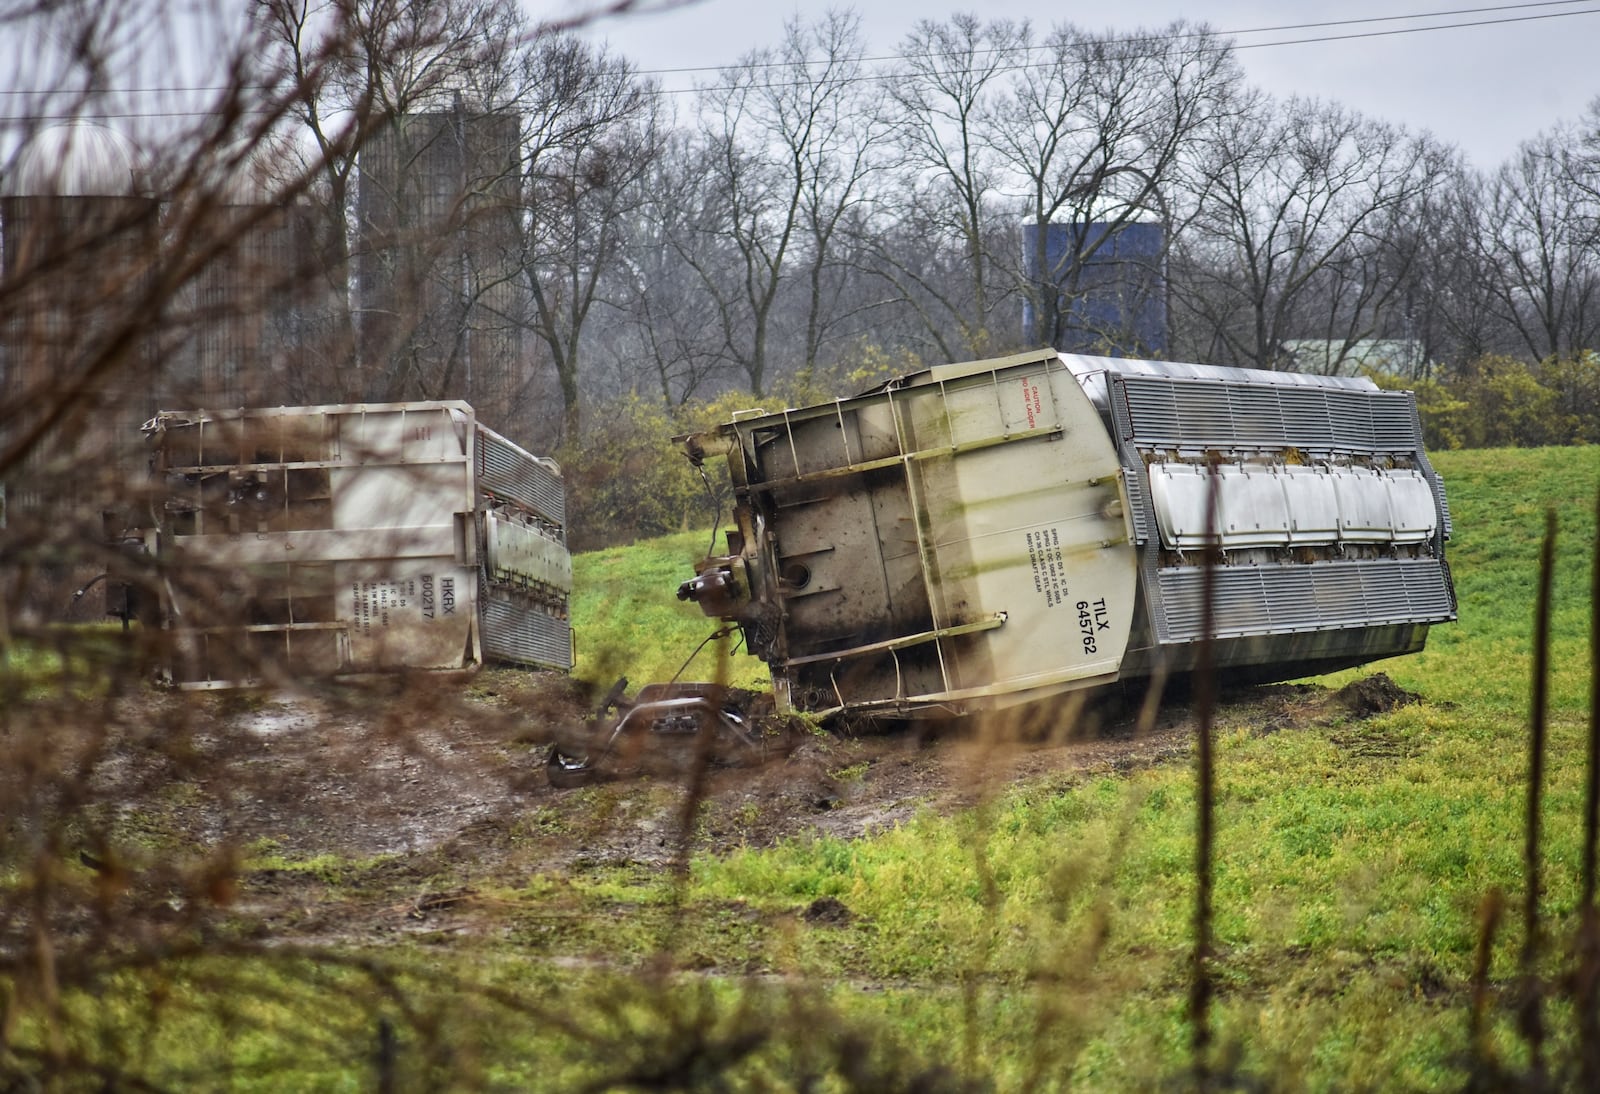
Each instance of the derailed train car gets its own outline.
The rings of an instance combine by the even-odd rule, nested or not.
[[[574,659],[568,608],[572,573],[565,532],[565,492],[560,469],[482,425],[466,402],[442,401],[160,413],[147,424],[153,478],[145,524],[133,537],[141,552],[154,557],[161,582],[123,582],[151,619],[171,633],[169,678],[183,688],[223,687],[252,682],[263,666],[278,665],[295,675],[332,675],[408,669],[452,669],[493,661],[568,671]]]
[[[1212,602],[1213,662],[1223,674],[1257,683],[1328,671],[1422,649],[1429,625],[1455,619],[1456,604],[1445,552],[1451,522],[1443,486],[1426,458],[1412,395],[1380,390],[1369,381],[1041,352],[933,367],[853,398],[776,413],[755,413],[682,440],[692,460],[726,456],[737,500],[727,554],[703,560],[678,595],[739,626],[749,649],[769,664],[779,703],[800,711],[905,716],[929,711],[964,712],[1038,700],[1066,691],[1194,668],[1204,629],[1204,558],[1208,534],[1220,550]]]

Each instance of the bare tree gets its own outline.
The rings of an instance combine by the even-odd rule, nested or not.
[[[269,57],[285,77],[308,88],[296,109],[309,142],[285,141],[284,152],[319,167],[320,236],[335,309],[357,300],[358,308],[334,320],[346,350],[342,359],[316,362],[302,394],[334,399],[438,394],[450,388],[483,278],[459,245],[468,220],[504,211],[506,182],[516,178],[508,157],[468,153],[486,143],[496,127],[482,119],[492,109],[507,110],[516,93],[506,55],[528,32],[515,7],[504,0],[361,0],[345,5],[332,0],[255,0],[254,17],[266,36]],[[352,118],[362,119],[371,169],[358,172],[356,156],[330,154],[337,132]],[[331,35],[348,26],[348,38],[320,81],[308,80],[309,59],[325,56]],[[446,161],[456,161],[450,193],[442,193],[437,177]]]
[[[1401,338],[1415,348],[1404,374],[1410,379],[1431,378],[1436,364],[1452,371],[1483,355],[1515,351],[1505,326],[1496,316],[1491,264],[1481,243],[1483,180],[1475,171],[1457,163],[1441,186],[1408,208],[1387,230],[1386,250],[1393,260],[1380,276],[1399,283],[1387,336]]]
[[[229,898],[238,852],[223,839],[143,858],[119,833],[120,818],[150,809],[175,779],[195,770],[189,710],[144,692],[145,672],[170,635],[157,628],[133,628],[125,643],[87,653],[98,632],[45,626],[68,610],[72,586],[120,558],[102,523],[102,510],[137,509],[144,480],[140,424],[158,398],[192,406],[195,394],[173,370],[174,350],[201,323],[258,306],[261,292],[303,277],[307,263],[291,252],[266,262],[250,241],[325,178],[326,160],[351,157],[370,119],[361,109],[323,131],[325,144],[299,164],[285,164],[246,205],[233,200],[236,181],[276,154],[310,96],[321,95],[358,36],[346,9],[334,9],[296,70],[278,64],[266,49],[261,26],[200,5],[180,22],[169,4],[6,5],[0,23],[9,51],[48,54],[54,104],[70,103],[76,122],[50,131],[32,121],[1,122],[0,148],[20,148],[0,211],[5,257],[0,273],[0,477],[12,502],[0,529],[0,724],[10,758],[0,789],[0,948],[9,1020],[29,1032],[7,1045],[5,1082],[33,1088],[77,1086],[91,1073],[102,1086],[151,1088],[162,1063],[132,1052],[90,1018],[112,980],[152,986],[172,969],[165,962],[230,950],[199,924]],[[92,122],[98,113],[121,113],[115,90],[149,78],[136,64],[181,66],[186,41],[216,43],[201,86],[147,123],[145,148],[122,155],[126,139]],[[246,267],[237,299],[212,301],[196,290],[216,267]],[[195,582],[193,575],[129,554],[126,570],[159,585]],[[59,668],[22,685],[12,655],[56,657]],[[153,1037],[172,1012],[150,1006],[139,1019]],[[203,988],[182,1005],[193,1016],[220,1002]],[[236,785],[225,761],[212,770],[224,802]],[[205,1085],[227,1081],[215,1073],[190,1080]]]
[[[641,381],[635,370],[641,360],[649,363],[650,382],[669,409],[703,392],[728,372],[724,335],[720,327],[719,294],[707,291],[704,280],[719,270],[732,269],[737,261],[736,248],[719,229],[723,212],[719,195],[703,165],[704,146],[681,130],[667,140],[643,184],[642,200],[629,219],[627,248],[612,280],[608,303],[618,313],[628,334],[611,346],[618,373],[611,378],[611,390],[628,390]]]
[[[8,62],[31,65],[24,106],[0,116],[0,478],[8,504],[0,514],[0,727],[9,759],[0,775],[0,985],[8,1022],[0,1084],[27,1089],[213,1087],[235,1082],[238,1064],[203,1047],[185,1061],[193,1031],[230,1029],[242,999],[264,1000],[289,1025],[284,1048],[314,1058],[333,1039],[363,1047],[320,1055],[328,1073],[372,1069],[368,1030],[420,1045],[443,1008],[412,1006],[397,970],[325,950],[302,959],[225,925],[247,855],[235,824],[252,797],[289,768],[242,763],[252,735],[203,698],[147,688],[152,669],[172,652],[173,635],[141,612],[139,592],[180,588],[190,603],[216,604],[235,589],[144,552],[154,505],[140,427],[156,408],[203,406],[181,346],[259,321],[262,302],[316,270],[320,249],[276,229],[313,196],[335,209],[318,232],[339,268],[351,163],[374,132],[407,103],[385,97],[397,86],[435,86],[408,67],[449,43],[454,24],[407,22],[424,4],[333,3],[325,7],[175,5],[149,0],[61,4],[0,3]],[[331,745],[319,764],[363,764],[379,746],[416,760],[413,719],[427,724],[434,690],[397,684],[412,709]],[[55,624],[102,601],[71,593],[112,566],[131,583],[127,635]],[[160,814],[178,786],[201,786],[209,819],[158,845],[129,820]],[[272,656],[247,640],[234,654],[249,674],[274,679]],[[179,85],[168,101],[127,109],[128,96]],[[336,967],[356,973],[334,996],[316,987]],[[394,37],[374,38],[372,14],[399,16]],[[330,1022],[348,1019],[356,1037],[323,1039]],[[377,1063],[380,1087],[394,1082],[394,1052]],[[332,687],[318,697],[337,708],[341,693]]]
[[[1595,176],[1584,169],[1584,161],[1572,152],[1585,147],[1581,133],[1560,126],[1523,143],[1515,157],[1492,176],[1485,189],[1482,243],[1494,313],[1515,332],[1523,350],[1536,359],[1570,354],[1593,346],[1600,335],[1600,272],[1595,265],[1600,252],[1600,203],[1593,189]]]
[[[882,84],[865,78],[858,16],[831,11],[805,33],[791,26],[784,50],[815,84],[806,109],[792,108],[794,118],[805,118],[806,140],[787,140],[800,189],[801,212],[806,238],[805,319],[801,368],[808,374],[818,366],[823,343],[832,327],[875,305],[870,299],[844,306],[842,299],[849,264],[840,261],[840,235],[872,199],[871,189],[890,165],[884,149],[890,128],[880,93]]]
[[[762,394],[773,368],[771,338],[781,298],[796,260],[809,259],[809,288],[802,351],[806,362],[814,361],[824,324],[821,278],[838,220],[859,198],[859,188],[870,168],[874,120],[859,113],[862,45],[856,16],[833,13],[814,24],[790,22],[779,49],[754,51],[702,93],[699,128],[707,165],[724,213],[715,230],[731,241],[738,263],[730,278],[698,257],[702,247],[684,250],[706,291],[715,300],[725,356],[742,370],[752,394]]]
[[[1216,128],[1226,116],[1241,75],[1227,45],[1206,27],[1177,22],[1155,32],[1093,35],[1064,24],[1051,31],[988,116],[983,131],[1018,190],[1027,232],[1036,234],[1035,268],[1012,271],[1022,291],[1030,296],[1038,339],[1061,346],[1070,326],[1084,329],[1078,336],[1132,353],[1152,350],[1125,321],[1141,295],[1163,298],[1164,246],[1149,256],[1123,256],[1119,245],[1132,226],[1152,222],[1166,239],[1176,228],[1168,194],[1185,159],[1191,157],[1207,128]],[[1117,263],[1109,281],[1132,289],[1123,305],[1101,316],[1083,305],[1092,278]],[[1053,237],[1067,240],[1059,250],[1050,244]]]
[[[1562,150],[1562,166],[1569,183],[1584,196],[1584,214],[1595,234],[1600,237],[1600,97],[1596,97],[1588,106],[1571,132],[1571,144]]]
[[[582,341],[586,323],[605,275],[618,265],[629,221],[644,195],[643,182],[651,172],[660,138],[656,95],[636,78],[629,64],[570,37],[551,37],[538,42],[525,58],[532,95],[525,101],[523,153],[526,182],[525,250],[520,261],[533,303],[532,328],[547,349],[557,377],[562,399],[565,436],[573,437],[580,426]]]
[[[418,0],[403,4],[375,0],[363,13],[362,51],[344,75],[354,94],[368,94],[383,121],[366,140],[361,153],[354,234],[357,241],[358,389],[369,399],[468,397],[497,428],[511,426],[510,393],[521,385],[523,314],[517,264],[520,231],[519,114],[527,88],[516,68],[516,49],[529,33],[516,6],[504,0]]]
[[[329,309],[328,357],[290,379],[296,401],[320,401],[318,397],[335,394],[323,385],[355,357],[355,334],[350,306],[350,225],[355,157],[346,151],[343,127],[334,117],[349,106],[354,117],[370,117],[368,96],[349,101],[332,89],[335,83],[347,87],[347,80],[314,79],[311,70],[320,57],[318,28],[331,13],[331,4],[314,5],[307,0],[258,0],[253,15],[263,34],[269,55],[285,77],[310,91],[296,103],[296,116],[310,138],[311,148],[292,138],[283,139],[277,161],[300,171],[315,163],[318,184],[311,190],[311,206],[318,211],[316,234],[324,259],[316,276],[326,280]]]
[[[1451,157],[1435,143],[1328,103],[1296,99],[1281,104],[1256,93],[1236,115],[1213,131],[1206,160],[1194,180],[1198,209],[1184,239],[1184,279],[1175,279],[1174,296],[1190,325],[1189,344],[1211,351],[1206,355],[1261,368],[1284,367],[1286,342],[1300,338],[1327,340],[1331,348],[1322,367],[1338,370],[1355,343],[1372,335],[1399,287],[1397,279],[1378,277],[1386,232],[1399,222],[1399,215],[1445,180]]]
[[[876,256],[876,271],[917,314],[935,352],[949,360],[982,355],[992,344],[991,317],[1007,290],[996,285],[993,214],[997,154],[986,139],[983,122],[1007,75],[1032,39],[1027,29],[1002,20],[984,24],[976,16],[961,14],[944,23],[920,21],[898,48],[899,60],[888,84],[894,107],[895,138],[905,157],[899,186],[905,197],[891,216],[900,223],[916,225],[925,245],[910,250],[897,246],[881,246]],[[925,253],[928,246],[950,248],[949,256]]]

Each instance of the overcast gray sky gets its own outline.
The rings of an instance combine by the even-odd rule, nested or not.
[[[955,11],[974,11],[986,18],[1028,19],[1042,28],[1064,20],[1089,30],[1152,28],[1183,17],[1235,35],[1239,57],[1251,82],[1281,96],[1297,93],[1326,98],[1413,129],[1425,129],[1462,148],[1477,167],[1494,167],[1514,152],[1519,142],[1563,119],[1574,119],[1600,91],[1600,0],[1537,3],[1484,0],[1349,0],[1126,0],[1116,5],[1085,0],[995,0],[964,4],[925,0],[862,0],[854,5],[824,0],[694,0],[673,11],[606,21],[589,31],[646,70],[710,68],[730,63],[755,47],[777,44],[786,18],[816,16],[831,7],[852,7],[861,13],[870,55],[888,55],[918,18],[941,19]],[[658,77],[666,87],[688,87],[711,73],[669,72]],[[1335,21],[1342,25],[1255,33],[1246,31]],[[1439,28],[1371,37],[1336,37],[1417,27]]]

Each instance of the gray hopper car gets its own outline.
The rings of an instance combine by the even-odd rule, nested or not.
[[[692,460],[726,456],[737,501],[727,554],[703,560],[678,594],[740,627],[749,649],[769,664],[779,703],[801,711],[906,716],[928,711],[964,712],[1038,700],[1066,691],[1194,668],[1204,629],[1203,586],[1208,535],[1219,550],[1213,597],[1213,662],[1226,676],[1260,682],[1323,672],[1422,649],[1429,625],[1455,619],[1456,603],[1444,554],[1451,523],[1443,487],[1424,454],[1413,396],[1379,389],[1369,381],[1042,352],[924,369],[854,398],[776,413],[756,412],[682,441]]]
[[[454,669],[491,661],[569,670],[573,651],[568,609],[572,569],[565,536],[565,493],[560,468],[483,426],[467,403],[443,401],[161,413],[146,425],[152,464],[151,525],[135,532],[136,548],[158,560],[155,619],[172,634],[170,678],[184,688],[222,687],[251,682],[263,666],[280,665],[292,674],[327,675],[410,669]]]

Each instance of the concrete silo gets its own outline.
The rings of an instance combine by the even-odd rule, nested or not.
[[[307,394],[320,395],[318,381],[307,374],[325,363],[319,354],[328,340],[323,321],[331,285],[317,258],[314,213],[306,204],[280,201],[259,174],[245,171],[195,199],[205,223],[197,238],[215,251],[185,287],[180,307],[182,347],[160,386],[161,408],[198,407],[213,409],[281,405],[306,401]]]
[[[360,382],[359,398],[370,399],[458,398],[471,402],[485,422],[517,441],[523,440],[513,410],[530,374],[522,343],[528,305],[521,275],[520,186],[520,120],[517,115],[469,110],[458,101],[454,110],[397,116],[371,136],[360,152],[355,256]]]
[[[102,125],[73,123],[40,130],[19,153],[0,195],[0,273],[7,291],[0,295],[0,345],[4,355],[0,380],[0,479],[5,483],[10,524],[34,509],[91,517],[99,501],[116,495],[118,477],[143,467],[138,427],[153,408],[152,380],[159,309],[147,298],[160,229],[158,203],[139,183],[136,152],[126,137]]]

